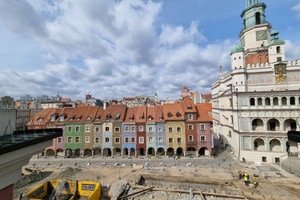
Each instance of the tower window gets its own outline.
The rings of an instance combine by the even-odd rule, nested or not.
[[[277,54],[280,53],[281,53],[281,49],[280,46],[277,46],[276,49]]]
[[[283,60],[282,59],[281,57],[277,57],[277,60],[278,62]]]
[[[256,25],[259,24],[261,24],[260,15],[260,13],[258,11],[255,15],[256,21]]]

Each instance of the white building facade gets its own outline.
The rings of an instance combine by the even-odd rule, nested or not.
[[[273,27],[266,21],[265,11],[266,5],[255,0],[246,0],[246,9],[242,12],[241,16],[243,20],[243,29],[239,36],[241,43],[234,46],[231,52],[231,71],[224,74],[221,66],[219,79],[213,83],[212,88],[213,127],[215,132],[224,143],[229,145],[238,159],[253,162],[262,162],[277,163],[289,156],[299,156],[300,144],[288,140],[287,133],[289,130],[300,131],[300,60],[292,61],[285,61],[285,55],[284,44],[286,43],[278,38],[279,31],[270,29]]]

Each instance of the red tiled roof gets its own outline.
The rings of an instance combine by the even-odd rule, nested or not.
[[[71,112],[74,108],[68,107],[67,107],[63,108],[63,109],[59,115],[59,116],[63,114],[64,116],[64,120],[62,121],[59,120],[59,117],[56,121],[56,123],[65,123],[67,120]]]
[[[187,86],[184,86],[182,90],[188,90]]]
[[[126,107],[126,105],[110,105],[108,106],[107,106],[105,111],[104,112],[104,113],[103,117],[101,117],[102,120],[107,121],[107,120],[110,121],[123,121],[125,117]],[[110,116],[108,119],[107,116]]]
[[[89,106],[89,109],[85,117],[84,122],[92,122],[94,120],[97,113],[99,107],[97,106]]]
[[[126,115],[124,121],[126,123],[131,123],[135,122],[138,116],[136,114],[137,108],[135,107],[128,107],[127,110]]]
[[[138,115],[136,119],[134,120],[138,123],[145,123],[147,119],[146,120],[147,116],[147,107],[145,106],[137,106],[137,115]]]
[[[59,118],[60,113],[62,112],[63,108],[57,108],[51,113],[49,113],[50,117],[47,123],[48,124],[55,124],[57,120],[57,118]],[[56,117],[56,119],[53,121],[51,121],[51,117],[54,113]]]
[[[67,102],[70,101],[70,98],[61,98],[60,100],[63,102]]]
[[[186,97],[182,100],[182,104],[184,112],[190,113],[194,113],[197,112],[193,101],[190,97]]]
[[[32,125],[45,124],[50,120],[51,114],[53,114],[55,112],[56,108],[50,108],[42,110],[35,115],[28,123],[28,125]],[[39,119],[42,119],[40,122]]]
[[[165,121],[163,115],[163,106],[158,105],[156,106],[155,107],[155,121],[158,122],[164,122]]]
[[[147,107],[147,116],[146,117],[147,123],[154,123],[155,121],[155,107]],[[148,119],[151,117],[152,117],[152,120]]]
[[[198,116],[197,117],[197,121],[202,122],[212,122],[212,114],[211,116],[212,110],[212,104],[210,103],[202,103],[200,104],[196,104],[197,112]]]
[[[181,104],[182,103],[175,102],[177,103],[171,104],[165,104],[163,105],[163,109],[164,119],[167,120],[184,120],[184,113],[183,108]],[[170,113],[171,115],[168,114]]]
[[[99,108],[95,116],[94,122],[101,122],[103,118],[104,119],[105,119],[104,116],[104,112],[103,107],[99,107]]]
[[[88,111],[89,107],[77,107],[73,108],[73,109],[68,117],[69,118],[65,121],[68,123],[83,123],[83,122],[85,119],[85,117]]]

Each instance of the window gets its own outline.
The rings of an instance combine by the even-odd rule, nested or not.
[[[64,121],[64,116],[63,115],[59,117],[59,121]]]
[[[80,137],[76,136],[75,139],[75,143],[80,143]]]
[[[287,105],[287,98],[286,97],[282,97],[282,105]]]
[[[273,99],[273,105],[278,105],[278,98],[276,97],[274,98]]]
[[[232,135],[230,130],[228,136],[229,137],[231,138],[231,134]]]
[[[260,14],[258,11],[256,14],[255,12],[256,25],[259,24],[261,24]]]
[[[193,120],[193,115],[191,114],[189,114],[188,117],[189,120]]]
[[[153,138],[151,137],[148,138],[149,143],[153,142]]]
[[[131,143],[135,143],[135,137],[131,137]]]
[[[201,131],[205,130],[205,125],[201,124],[203,125],[200,125],[200,130],[203,130]]]
[[[90,143],[90,137],[88,136],[85,137],[85,142],[88,143]]]
[[[262,98],[258,98],[258,105],[262,105]]]
[[[100,131],[100,127],[98,125],[96,128],[95,126],[95,131],[98,132]]]
[[[153,127],[148,127],[148,131],[151,132],[153,131]]]
[[[193,130],[193,125],[188,125],[188,130]]]
[[[115,138],[115,143],[119,144],[120,142],[120,138],[118,137]]]
[[[173,143],[173,138],[170,138],[168,139],[169,143]]]
[[[295,97],[290,97],[290,105],[295,105]]]
[[[281,57],[277,57],[277,61],[279,62],[283,60],[282,59]]]
[[[75,129],[76,132],[79,132],[80,131],[80,127],[78,126],[76,126]]]
[[[139,137],[139,143],[142,144],[144,143],[144,137]]]
[[[120,132],[120,127],[115,127],[115,132]]]
[[[267,162],[267,158],[266,157],[262,157],[262,162]]]
[[[176,130],[177,132],[181,132],[181,127],[177,127]]]
[[[72,143],[72,137],[67,137],[67,143]]]
[[[100,143],[100,138],[98,137],[95,138],[95,143]]]
[[[105,137],[105,143],[109,143],[110,142],[110,138],[109,137]]]
[[[191,143],[193,140],[193,136],[191,134],[189,137],[188,135],[188,139]]]
[[[57,139],[57,143],[62,143],[62,137],[60,137]]]
[[[135,127],[133,125],[131,128],[131,132],[135,132]]]
[[[105,127],[105,131],[109,131],[110,130],[109,127]]]
[[[129,132],[129,127],[127,126],[124,127],[125,132]]]
[[[267,97],[265,100],[265,105],[270,105],[270,98]]]
[[[250,106],[254,106],[255,104],[255,99],[254,98],[250,98]]]
[[[129,138],[127,137],[125,137],[125,141],[124,139],[125,143],[129,143]]]
[[[139,126],[139,131],[143,131],[144,129],[144,127],[143,126]]]
[[[51,117],[51,121],[55,121],[56,117],[57,116],[53,115]]]
[[[159,143],[163,143],[163,137],[158,137],[158,141]]]
[[[86,132],[90,132],[90,126],[86,126]]]
[[[201,142],[205,142],[206,141],[206,137],[205,136],[201,136],[200,139]]]
[[[160,125],[158,128],[158,132],[162,132],[162,127]]]
[[[168,129],[169,133],[172,133],[172,127],[169,127]]]
[[[72,132],[72,127],[68,127],[68,132]]]
[[[177,138],[177,143],[181,143],[181,138]]]
[[[276,48],[276,52],[277,54],[281,53],[281,49],[280,46],[277,46]]]

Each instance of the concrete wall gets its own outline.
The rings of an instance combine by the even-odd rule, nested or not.
[[[0,109],[0,136],[4,135],[5,130],[8,125],[8,127],[6,133],[7,135],[8,133],[13,134],[11,133],[15,130],[16,118],[16,109]]]

